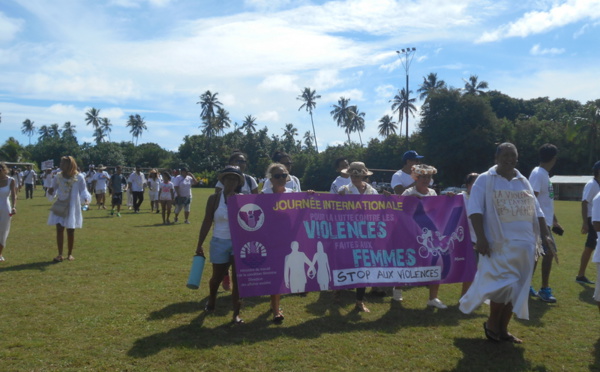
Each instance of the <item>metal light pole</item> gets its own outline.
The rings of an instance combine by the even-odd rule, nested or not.
[[[406,138],[408,144],[408,123],[409,117],[408,119],[409,113],[409,68],[417,48],[410,47],[396,52],[398,55],[405,70],[406,80],[406,101],[405,106],[406,128]]]

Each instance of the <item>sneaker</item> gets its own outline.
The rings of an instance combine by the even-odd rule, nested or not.
[[[174,219],[174,223],[177,223],[178,222],[178,218],[177,215]]]
[[[223,289],[227,291],[231,290],[231,282],[230,277],[231,276],[227,275],[223,278],[222,285]]]
[[[427,306],[431,307],[435,307],[439,309],[446,309],[447,307],[442,301],[437,298],[433,298],[435,299],[432,299],[427,302]]]
[[[530,286],[529,293],[530,296],[533,297],[539,297],[539,295],[537,291],[536,292],[533,286]]]
[[[555,297],[553,296],[552,291],[550,287],[546,287],[548,288],[541,288],[539,292],[538,293],[540,299],[545,302],[552,303],[556,303],[557,301]]]
[[[111,216],[114,215],[114,210],[111,210],[110,214]]]
[[[191,223],[187,220],[186,219],[184,223],[186,224],[190,224]]]
[[[401,289],[398,289],[394,287],[392,291],[392,299],[395,301],[401,301],[403,300],[402,291]]]
[[[595,284],[594,282],[590,281],[587,277],[583,276],[577,276],[575,281],[578,283],[584,284],[588,284],[592,285]]]
[[[1,254],[0,256],[0,262],[4,262],[5,260],[5,259]]]
[[[121,217],[121,215],[118,211],[116,215],[118,216],[116,217]]]

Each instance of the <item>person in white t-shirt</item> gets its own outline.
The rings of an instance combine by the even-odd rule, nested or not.
[[[285,187],[292,189],[293,192],[302,192],[301,187],[299,179],[291,174],[291,171],[293,162],[291,156],[283,151],[276,151],[272,157],[273,162],[276,163],[283,164],[285,167],[289,175],[288,180],[286,183]],[[265,181],[261,190],[268,190],[264,192],[268,193],[272,186],[271,180],[268,177]]]
[[[414,185],[406,189],[402,194],[402,196],[415,196],[421,198],[431,196],[437,196],[436,192],[428,187],[432,181],[433,175],[437,173],[437,169],[435,167],[423,164],[418,164],[413,166],[412,171],[412,177],[415,181]],[[428,286],[429,290],[429,299],[426,306],[435,307],[439,309],[446,309],[447,307],[438,297],[438,295],[440,284],[432,284]],[[398,297],[396,293],[394,293],[394,300]],[[393,291],[398,291],[395,287]]]
[[[552,227],[557,231],[563,231],[554,213],[554,190],[551,182],[549,173],[556,163],[557,159],[558,150],[556,146],[548,143],[543,145],[539,149],[540,165],[534,168],[530,174],[529,181],[534,191],[536,197],[544,214],[546,223],[548,224],[549,236],[554,240],[552,233]],[[552,255],[544,254],[542,261],[542,274],[541,272],[542,285],[539,292],[534,291],[533,286],[530,287],[530,295],[538,297],[544,302],[555,303],[556,300],[549,285],[549,281],[553,258]],[[543,244],[544,253],[549,249],[547,244]],[[537,260],[534,266],[534,274],[537,266]]]
[[[408,150],[403,155],[403,160],[404,166],[392,176],[391,186],[394,190],[394,194],[401,195],[408,188],[414,185],[415,181],[412,176],[412,167],[416,165],[420,164],[422,157],[417,152],[413,150]]]
[[[592,223],[595,231],[597,235],[600,235],[600,192],[594,198],[592,202]],[[597,276],[596,283],[600,282],[600,239],[597,239],[596,247],[595,252],[593,257],[593,261],[596,265],[597,269]],[[594,295],[594,299],[597,303],[600,311],[600,286],[596,285]]]
[[[182,209],[184,210],[185,224],[189,224],[189,218],[192,195],[191,187],[199,182],[194,178],[192,173],[188,172],[187,168],[182,168],[179,175],[173,180],[176,195],[175,202],[175,208],[174,213],[175,215],[174,222],[178,222],[178,216]]]
[[[33,191],[35,188],[37,177],[36,173],[32,169],[31,165],[26,165],[26,169],[23,173],[22,176],[23,182],[25,185],[26,195],[26,199],[32,199],[33,197]]]
[[[139,165],[135,167],[135,171],[129,175],[128,180],[128,190],[130,190],[133,197],[133,205],[134,213],[139,213],[140,207],[143,202],[144,198],[144,190],[147,185],[145,175],[141,172],[141,168]]]
[[[336,159],[334,164],[337,172],[340,174],[332,183],[330,189],[330,193],[334,194],[338,194],[340,187],[350,184],[351,180],[350,176],[346,173],[342,172],[347,169],[348,169],[349,165],[347,158],[343,157],[339,157],[341,158]]]
[[[576,282],[583,284],[595,284],[585,277],[585,271],[596,246],[597,238],[591,219],[592,215],[592,202],[594,198],[600,191],[600,161],[597,161],[592,168],[593,172],[593,179],[586,183],[583,190],[581,210],[583,221],[581,231],[582,234],[587,234],[584,250],[581,255],[579,271],[576,277]]]
[[[96,197],[96,201],[99,209],[106,209],[105,202],[106,191],[108,182],[110,178],[109,174],[105,171],[106,167],[101,164],[96,168],[96,173],[92,177],[92,188],[94,191]]]
[[[233,152],[228,161],[228,165],[239,167],[244,176],[245,180],[244,184],[238,192],[245,195],[252,194],[259,194],[258,185],[255,178],[249,175],[244,173],[247,167],[247,156],[239,150]],[[215,192],[222,191],[223,185],[219,180],[215,186]]]

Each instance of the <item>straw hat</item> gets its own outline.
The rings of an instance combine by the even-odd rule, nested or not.
[[[347,169],[342,170],[341,173],[349,175],[368,176],[372,175],[373,173],[368,170],[363,162],[352,162]]]
[[[95,168],[98,170],[104,170],[107,168],[105,167],[101,164],[100,164]]]

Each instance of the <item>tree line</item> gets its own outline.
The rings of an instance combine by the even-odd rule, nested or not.
[[[137,139],[148,129],[141,115],[130,115],[127,125],[132,135],[132,142],[110,142],[111,123],[109,119],[101,117],[99,109],[92,108],[86,113],[85,122],[94,128],[95,144],[77,142],[75,126],[68,122],[61,127],[57,124],[36,128],[28,118],[23,122],[22,131],[31,138],[37,132],[39,136],[37,143],[23,146],[11,137],[0,148],[0,159],[39,162],[50,159],[57,161],[63,154],[73,154],[82,165],[94,163],[132,165],[137,164],[150,167],[176,168],[184,164],[193,171],[210,179],[226,164],[229,154],[235,150],[247,152],[250,163],[247,171],[261,178],[273,152],[283,150],[292,155],[294,160],[292,173],[300,178],[305,188],[327,190],[334,177],[333,162],[338,157],[364,161],[370,169],[400,169],[402,153],[411,148],[426,156],[425,162],[439,168],[436,181],[446,186],[460,185],[466,173],[486,171],[492,163],[496,144],[507,141],[515,143],[520,152],[519,169],[526,175],[538,163],[537,148],[547,141],[560,147],[559,160],[554,170],[556,174],[589,174],[590,166],[597,160],[600,117],[600,99],[584,103],[563,98],[551,100],[547,97],[526,100],[513,98],[498,91],[488,91],[488,83],[473,75],[466,79],[462,88],[451,87],[437,77],[435,72],[424,77],[417,92],[422,104],[417,131],[408,137],[401,135],[406,113],[415,118],[417,97],[401,88],[390,101],[392,115],[384,115],[378,122],[378,138],[369,139],[365,146],[361,134],[365,128],[365,113],[350,103],[351,98],[341,97],[330,109],[331,120],[347,135],[347,142],[318,151],[313,113],[321,97],[311,88],[305,87],[296,98],[302,103],[297,110],[306,110],[311,120],[312,131],[307,131],[300,141],[298,131],[292,123],[285,123],[280,134],[270,133],[266,126],[259,130],[256,116],[246,115],[242,124],[234,123],[215,92],[207,91],[199,97],[201,135],[186,135],[177,151],[167,151],[154,142],[137,146]],[[373,178],[377,181],[389,182],[392,173],[376,172]],[[350,139],[352,133],[358,133],[358,144]]]

